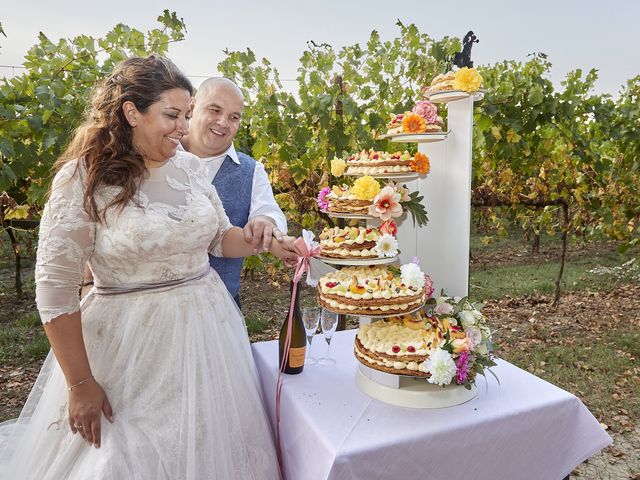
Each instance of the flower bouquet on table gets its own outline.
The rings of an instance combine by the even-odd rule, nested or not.
[[[426,133],[435,133],[442,132],[444,123],[442,118],[438,114],[437,106],[427,100],[423,100],[416,103],[411,111],[400,114],[391,114],[391,120],[387,126],[387,135],[411,134]]]
[[[443,385],[454,383],[463,385],[469,389],[474,382],[477,374],[484,375],[485,371],[496,365],[492,352],[491,331],[488,325],[486,317],[481,313],[481,306],[470,302],[468,297],[458,298],[441,296],[429,300],[425,308],[433,310],[436,319],[442,336],[434,353],[425,368],[431,375],[428,382]],[[447,373],[454,373],[450,377]]]

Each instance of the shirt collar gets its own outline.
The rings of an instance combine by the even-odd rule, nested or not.
[[[236,151],[233,142],[230,146],[222,155],[226,157],[228,155],[232,160],[235,163],[239,165],[240,163],[237,152]]]
[[[202,158],[200,159],[213,158],[220,158],[220,157],[224,158],[228,155],[232,160],[235,163],[239,165],[240,161],[236,150],[235,149],[233,142],[228,149],[226,151],[219,155],[214,157],[210,157]],[[181,143],[179,143],[178,146],[178,150],[186,151]]]

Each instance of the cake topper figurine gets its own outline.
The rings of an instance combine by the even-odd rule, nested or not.
[[[473,62],[471,59],[471,50],[474,43],[479,43],[479,41],[473,32],[474,31],[469,31],[465,36],[463,40],[463,47],[462,52],[458,52],[454,54],[453,64],[460,68],[464,67],[473,68]]]

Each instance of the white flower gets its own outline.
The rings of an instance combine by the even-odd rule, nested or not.
[[[466,329],[468,327],[475,326],[477,322],[475,316],[471,311],[467,310],[462,310],[459,315],[462,326]]]
[[[469,327],[464,329],[467,337],[468,344],[471,350],[473,350],[483,341],[482,334],[479,328],[475,327]]]
[[[431,352],[429,358],[424,362],[424,366],[427,372],[432,375],[428,378],[428,382],[433,384],[444,385],[450,384],[454,376],[457,372],[457,367],[450,353],[442,349],[438,349]]]
[[[409,263],[401,266],[401,278],[403,283],[407,286],[412,287],[423,288],[425,283],[424,273],[421,271],[419,266],[413,263]]]
[[[480,355],[486,355],[489,353],[488,348],[486,342],[481,342],[476,348],[476,353],[478,353]]]
[[[451,314],[454,311],[453,306],[448,303],[445,302],[437,306],[435,310],[436,314],[441,315]]]
[[[438,296],[436,299],[436,305],[439,306],[447,302],[448,298],[449,297],[443,296]]]
[[[481,324],[479,328],[480,328],[482,335],[483,339],[489,339],[491,336],[491,332],[489,327],[485,324]]]
[[[398,253],[398,244],[397,239],[393,236],[389,234],[383,234],[377,241],[374,248],[377,253],[379,257],[395,257]]]

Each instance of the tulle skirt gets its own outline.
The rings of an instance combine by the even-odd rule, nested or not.
[[[5,443],[0,454],[0,477],[8,479],[62,480],[111,479],[115,480],[242,479],[270,480],[280,478],[272,433],[263,405],[260,387],[242,315],[216,273],[212,271],[204,278],[166,289],[109,296],[90,294],[82,304],[83,332],[93,374],[105,391],[114,411],[114,424],[102,417],[102,444],[98,450],[69,430],[66,382],[53,354],[49,354],[19,420],[1,428]]]

